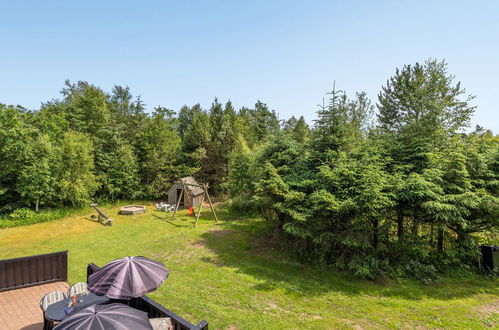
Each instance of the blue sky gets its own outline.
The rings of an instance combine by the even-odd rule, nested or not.
[[[381,87],[398,67],[432,57],[447,60],[449,70],[476,99],[474,103],[478,108],[472,122],[499,132],[499,115],[497,97],[499,87],[499,1],[213,1],[0,1],[0,102],[38,109],[42,102],[58,97],[65,80],[86,80],[109,92],[115,84],[130,86],[134,95],[141,95],[149,110],[158,105],[177,110],[184,104],[200,103],[208,108],[215,97],[224,102],[230,98],[236,106],[252,105],[259,99],[277,111],[281,118],[303,115],[309,121],[314,119],[318,105],[335,80],[338,87],[352,95],[357,91],[366,91],[374,102]]]

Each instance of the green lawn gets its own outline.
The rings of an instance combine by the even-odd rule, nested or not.
[[[413,282],[381,284],[351,279],[347,276],[287,260],[276,251],[265,246],[261,238],[265,231],[265,223],[258,219],[237,218],[223,209],[219,210],[220,223],[215,224],[208,209],[204,210],[198,228],[193,228],[193,217],[181,216],[173,221],[163,213],[155,212],[149,205],[147,214],[135,216],[117,216],[118,207],[104,209],[114,220],[113,227],[105,227],[90,220],[91,209],[86,213],[50,222],[0,230],[0,259],[65,250],[69,250],[69,282],[85,281],[86,264],[93,262],[101,266],[113,259],[131,255],[141,255],[164,262],[170,272],[170,277],[151,297],[170,309],[194,323],[206,318],[212,329],[262,329],[385,328],[485,328],[499,326],[499,281],[475,276],[465,279],[443,279],[440,284],[426,286]]]

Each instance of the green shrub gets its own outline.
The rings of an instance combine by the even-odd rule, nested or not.
[[[417,261],[411,260],[403,267],[404,274],[408,277],[413,278],[425,284],[430,284],[438,282],[440,278],[437,270],[433,265],[429,265],[423,264]]]
[[[38,223],[45,222],[62,218],[80,212],[83,208],[75,208],[63,207],[65,208],[51,209],[42,211],[38,213],[31,210],[27,208],[19,208],[15,210],[8,215],[2,218],[0,216],[0,228],[4,228],[13,227]]]
[[[14,227],[16,226],[27,225],[42,222],[48,221],[54,218],[51,212],[37,213],[29,209],[25,208],[20,208],[15,210],[3,219],[4,220],[0,219],[0,228]]]
[[[17,221],[24,220],[28,221],[31,219],[37,218],[40,215],[35,212],[29,209],[25,208],[19,208],[10,213],[7,218],[12,221]]]

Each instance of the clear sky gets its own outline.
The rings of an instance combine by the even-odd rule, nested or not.
[[[209,107],[215,96],[223,102],[230,98],[235,106],[252,105],[259,99],[278,112],[281,118],[303,115],[309,121],[313,120],[318,105],[335,80],[338,87],[353,95],[355,91],[366,91],[375,102],[379,90],[396,68],[432,57],[447,60],[449,69],[470,93],[477,96],[474,104],[478,106],[472,124],[480,124],[499,134],[499,114],[497,97],[499,93],[499,1],[207,1],[0,1],[0,103],[19,104],[37,110],[42,102],[59,97],[65,80],[86,80],[109,92],[115,84],[130,86],[133,95],[141,95],[149,110],[158,105],[177,110],[184,104],[192,105],[199,102],[204,107]]]

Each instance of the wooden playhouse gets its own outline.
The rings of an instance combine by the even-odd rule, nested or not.
[[[179,207],[186,208],[190,206],[195,207],[200,206],[203,201],[204,190],[198,182],[191,176],[179,179],[169,190],[168,193],[168,204],[173,205],[177,205],[180,197]],[[185,193],[181,193],[185,186]]]

